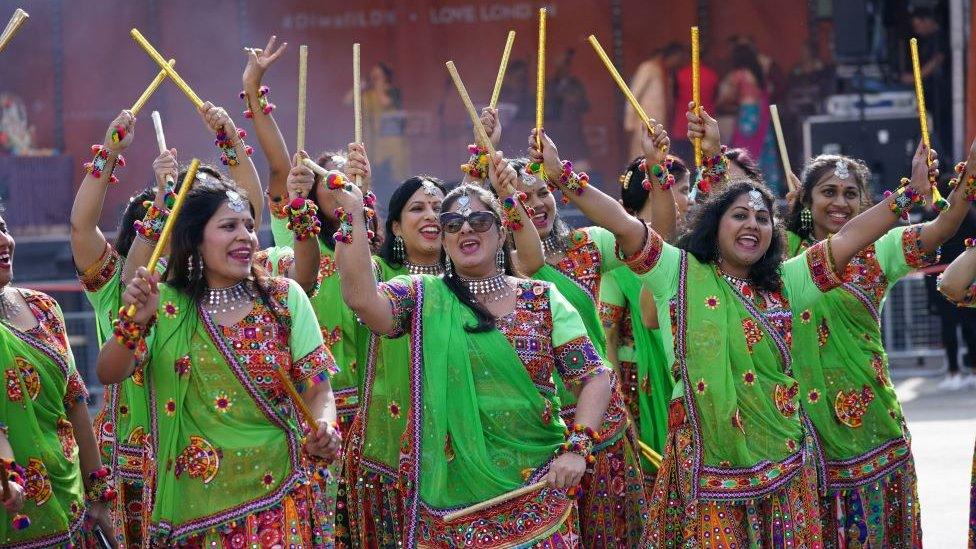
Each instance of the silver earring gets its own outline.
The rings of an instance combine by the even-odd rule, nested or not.
[[[402,264],[405,259],[405,253],[404,242],[400,235],[396,235],[393,244],[393,251],[392,249],[393,259],[394,263]]]
[[[500,272],[504,273],[505,269],[505,261],[504,250],[500,247],[496,253],[496,264]]]
[[[194,267],[195,269],[194,261],[194,257],[191,253],[187,260],[187,268],[188,278],[191,279],[194,277]]]
[[[453,276],[453,265],[451,259],[449,255],[445,255],[445,263],[444,276]]]
[[[804,207],[801,211],[800,217],[801,225],[801,230],[808,233],[812,230],[812,212],[809,207]]]

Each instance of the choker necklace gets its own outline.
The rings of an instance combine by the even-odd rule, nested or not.
[[[415,264],[408,261],[404,260],[403,265],[407,270],[409,274],[414,275],[428,274],[431,275],[439,275],[443,274],[443,266],[439,262],[431,265]]]
[[[14,303],[7,293],[6,286],[0,292],[0,314],[5,319],[10,320],[19,315],[22,307],[19,303]]]
[[[554,231],[551,231],[542,241],[545,256],[549,256],[564,252],[563,247]]]
[[[459,276],[461,281],[475,298],[484,298],[485,302],[491,303],[504,298],[510,290],[504,273],[500,273],[488,277],[476,279],[467,279]]]
[[[204,296],[204,303],[203,308],[212,315],[233,311],[240,308],[245,305],[250,303],[252,296],[247,280],[244,280],[232,286],[223,288],[208,288]]]

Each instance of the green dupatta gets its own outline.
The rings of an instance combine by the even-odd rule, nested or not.
[[[292,403],[274,402],[248,371],[245,357],[235,352],[231,342],[209,316],[185,295],[164,284],[160,284],[160,310],[157,323],[148,341],[148,362],[143,364],[152,412],[152,435],[156,455],[146,458],[156,466],[147,482],[154,486],[150,533],[155,543],[167,544],[275,506],[301,483],[309,482],[305,470],[300,465],[300,431]],[[304,295],[294,282],[288,282],[288,316],[291,331],[290,342],[304,340],[312,348],[322,343],[314,328],[297,337],[295,332],[314,320],[307,301],[302,308]],[[254,335],[255,342],[271,336],[266,332]],[[291,349],[293,355],[303,356],[303,350]],[[278,322],[268,313],[268,324]]]
[[[70,349],[39,336],[38,329],[22,332],[0,322],[0,363],[4,367],[5,390],[0,401],[0,418],[14,452],[15,459],[27,472],[23,512],[31,518],[31,525],[23,530],[12,529],[10,515],[0,506],[0,542],[5,547],[44,547],[65,545],[75,541],[85,515],[84,489],[73,428],[67,417],[68,376],[76,372]],[[55,305],[56,316],[63,319],[60,308]]]
[[[668,406],[675,385],[669,369],[660,330],[650,330],[644,326],[639,303],[639,298],[643,283],[638,276],[625,266],[612,271],[608,276],[612,277],[626,297],[634,341],[634,356],[638,374],[639,438],[658,452],[663,452],[667,435]],[[652,389],[649,395],[643,388],[645,378]]]
[[[507,338],[497,330],[474,334],[466,332],[462,326],[477,323],[473,314],[454,295],[439,277],[425,275],[395,277],[392,282],[414,286],[417,298],[410,335],[412,350],[411,372],[413,400],[418,405],[411,407],[407,441],[409,453],[401,467],[407,478],[407,543],[417,543],[417,537],[432,535],[428,529],[418,533],[418,518],[422,511],[439,515],[449,510],[481,502],[542,478],[564,438],[564,423],[555,416],[548,422],[541,421],[548,406],[559,410],[558,397],[539,391]],[[533,522],[506,534],[524,538],[526,528],[532,532],[524,541],[538,540],[554,532],[573,508],[562,492],[544,489],[532,496]],[[472,531],[474,521],[510,523],[526,509],[507,510],[509,515],[485,517],[486,512],[459,519],[450,526],[455,530]]]
[[[889,288],[913,268],[923,267],[934,259],[923,256],[918,241],[918,226],[896,227],[856,256],[848,265],[842,286],[829,292],[811,308],[803,311],[794,331],[794,354],[798,357],[794,372],[801,387],[802,403],[818,433],[827,462],[827,480],[829,488],[840,489],[867,484],[887,474],[904,463],[911,455],[902,410],[889,375],[888,360],[881,337],[880,314]],[[796,234],[789,232],[788,237],[790,255],[802,253],[808,246]]]

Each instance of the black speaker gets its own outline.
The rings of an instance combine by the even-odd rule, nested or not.
[[[868,62],[871,54],[871,24],[873,16],[873,2],[869,0],[833,0],[833,24],[835,56],[839,62]]]
[[[898,116],[866,116],[863,121],[857,118],[825,115],[809,117],[805,120],[803,126],[805,158],[811,158],[820,154],[842,154],[863,160],[871,170],[873,178],[872,190],[877,194],[897,188],[901,177],[910,176],[911,161],[918,143],[920,130],[917,116],[912,115]]]

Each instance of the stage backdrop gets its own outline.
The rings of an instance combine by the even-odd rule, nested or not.
[[[0,57],[0,90],[23,98],[38,147],[56,149],[70,157],[76,169],[73,181],[50,181],[50,186],[33,189],[38,193],[72,193],[79,183],[91,143],[101,142],[106,125],[120,109],[129,107],[159,69],[129,37],[129,29],[138,27],[165,57],[177,59],[177,69],[203,99],[228,107],[240,127],[251,130],[238,95],[245,58],[242,46],[263,46],[271,33],[290,43],[288,52],[266,75],[277,118],[288,143],[294,146],[298,44],[309,45],[308,147],[314,152],[345,146],[353,136],[352,106],[346,99],[352,84],[352,42],[362,42],[363,81],[368,83],[378,64],[389,66],[400,103],[378,116],[366,146],[383,161],[375,169],[389,179],[380,191],[412,173],[428,173],[450,180],[458,179],[471,137],[470,126],[443,63],[452,58],[479,107],[487,103],[508,29],[518,31],[503,95],[504,151],[510,155],[522,155],[534,116],[536,25],[537,9],[549,6],[547,128],[557,139],[565,156],[588,166],[595,181],[613,185],[626,158],[626,140],[622,130],[623,100],[585,38],[594,33],[623,69],[625,78],[656,49],[672,41],[688,44],[688,28],[702,17],[705,62],[719,67],[728,53],[726,39],[733,34],[748,35],[786,71],[795,64],[808,37],[808,2],[800,0],[733,0],[699,3],[683,0],[561,0],[557,2],[415,0],[408,2],[364,0],[355,3],[331,1],[166,0],[132,1],[0,0],[0,16],[4,21],[20,4],[31,13],[31,20]],[[182,162],[196,156],[214,162],[217,156],[213,141],[191,104],[173,84],[166,81],[139,116],[136,141],[128,153],[129,166],[119,171],[121,183],[111,190],[102,221],[108,229],[127,196],[151,181],[150,165],[156,151],[149,114],[154,109],[161,111],[169,145],[178,148]],[[266,165],[259,150],[255,159],[263,175]]]

